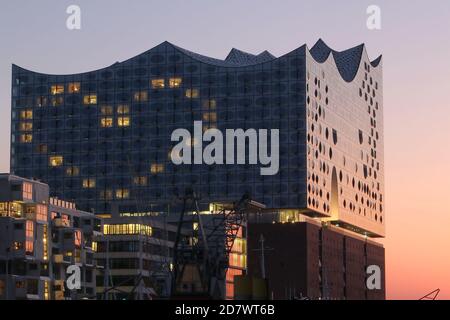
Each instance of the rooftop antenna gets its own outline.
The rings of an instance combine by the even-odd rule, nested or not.
[[[252,249],[255,251],[259,251],[260,253],[260,263],[261,277],[264,279],[266,279],[265,257],[266,251],[271,251],[275,249],[269,247],[265,247],[264,242],[265,244],[265,239],[262,233],[260,236],[259,243],[260,241],[260,248],[258,249]]]

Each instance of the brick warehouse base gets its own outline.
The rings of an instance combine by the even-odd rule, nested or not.
[[[248,271],[249,275],[261,277],[261,234],[264,238],[265,256],[265,271],[269,286],[269,295],[275,299],[291,299],[305,297],[313,299],[385,300],[385,255],[383,246],[379,244],[361,237],[355,236],[331,226],[323,227],[319,224],[314,222],[301,222],[297,223],[253,223],[248,225]],[[367,290],[366,285],[366,269],[367,265],[378,265],[381,270],[381,290]]]

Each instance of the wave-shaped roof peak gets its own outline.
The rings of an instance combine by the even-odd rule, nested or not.
[[[348,82],[352,81],[358,72],[359,66],[363,57],[363,53],[365,52],[365,45],[361,44],[355,47],[342,51],[337,51],[332,49],[320,38],[316,43],[310,50],[311,55],[317,62],[322,63],[328,59],[331,54],[337,66],[339,72],[344,80]],[[381,54],[378,58],[370,62],[373,67],[377,67],[382,59]]]
[[[255,65],[270,62],[280,58],[273,55],[269,51],[264,51],[258,54],[253,54],[234,48],[230,51],[226,58],[222,60],[210,57],[193,52],[177,46],[167,41],[165,41],[141,54],[122,62],[117,62],[110,66],[124,65],[143,55],[155,52],[164,52],[168,49],[173,49],[186,56],[206,64],[223,67],[242,67]],[[284,55],[284,57],[299,52],[304,53],[308,51],[317,63],[324,63],[331,55],[343,79],[350,83],[358,71],[360,63],[363,58],[363,54],[367,55],[363,44],[357,46],[353,48],[342,51],[337,51],[332,49],[320,38],[310,50],[304,45]],[[380,56],[369,64],[376,68],[381,62],[383,56]],[[13,65],[19,68],[19,66]],[[30,70],[27,71],[35,72]]]

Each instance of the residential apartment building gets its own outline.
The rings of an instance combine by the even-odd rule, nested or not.
[[[158,298],[168,298],[170,294],[171,278],[171,266],[173,255],[173,249],[177,227],[166,223],[161,219],[149,216],[112,216],[104,217],[103,233],[95,238],[97,245],[97,252],[95,257],[102,269],[97,274],[97,299],[114,300],[128,299],[135,300],[148,300]]]
[[[93,241],[93,237],[101,232],[101,220],[92,214],[77,210],[73,203],[49,197],[49,186],[38,181],[21,178],[10,174],[0,174],[0,299],[25,299],[54,300],[89,298],[95,297],[95,274],[97,267],[93,255],[96,245]],[[80,282],[79,289],[69,290],[66,281],[69,275],[66,268],[72,264],[80,268]]]

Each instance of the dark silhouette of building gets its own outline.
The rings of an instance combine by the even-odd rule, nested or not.
[[[250,276],[262,277],[260,241],[262,235],[264,239],[264,244],[266,249],[264,253],[264,268],[269,287],[269,296],[275,299],[321,299],[338,300],[342,299],[357,300],[380,300],[385,299],[384,249],[382,245],[369,239],[364,239],[340,228],[330,225],[323,225],[308,218],[305,222],[277,224],[267,223],[250,224],[248,230],[248,272]],[[366,285],[367,275],[366,268],[370,265],[380,266],[381,272],[381,290],[370,290]]]

